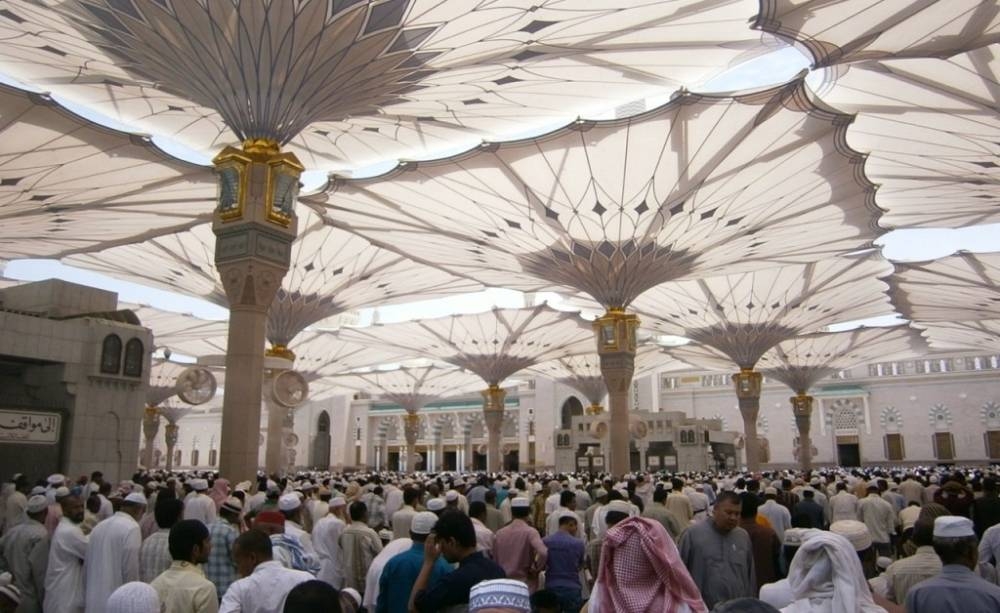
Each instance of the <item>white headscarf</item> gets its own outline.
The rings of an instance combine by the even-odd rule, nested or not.
[[[136,581],[124,584],[115,590],[108,599],[105,613],[161,613],[162,608],[156,590],[148,584]]]
[[[810,530],[790,564],[788,582],[795,601],[781,610],[784,613],[886,613],[885,609],[875,604],[855,549],[847,539],[839,535],[819,530]]]

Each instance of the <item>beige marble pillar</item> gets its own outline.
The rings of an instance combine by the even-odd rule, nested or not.
[[[757,433],[757,422],[760,406],[760,398],[763,376],[750,368],[741,368],[740,372],[733,374],[731,378],[736,390],[739,407],[744,424],[746,463],[749,471],[758,471],[760,467],[759,444]]]
[[[265,439],[265,470],[268,475],[280,474],[284,467],[284,447],[283,443],[284,429],[284,417],[287,409],[276,402],[270,394],[266,394],[263,401],[267,411],[267,425]],[[267,378],[265,374],[265,389]]]
[[[160,417],[157,406],[147,406],[144,411],[142,423],[142,429],[145,441],[145,446],[142,456],[142,462],[147,470],[153,469],[154,451],[154,441],[159,431]]]
[[[796,396],[790,397],[790,401],[792,405],[796,425],[799,432],[799,457],[802,470],[811,470],[812,466],[812,447],[810,435],[811,419],[814,398],[806,393],[806,391],[798,391]]]
[[[469,472],[472,470],[473,462],[473,448],[471,432],[469,429],[464,432],[464,442],[462,450],[462,457],[459,463],[459,470]]]
[[[501,445],[502,425],[504,413],[506,390],[492,383],[489,388],[481,392],[484,399],[484,415],[487,434],[487,471],[498,471],[502,469]]]
[[[258,438],[260,425],[266,325],[269,308],[289,267],[292,243],[298,233],[294,207],[302,167],[294,155],[280,152],[277,142],[262,140],[246,140],[241,150],[228,147],[213,160],[219,180],[218,202],[213,217],[213,231],[216,237],[215,261],[229,302],[230,312],[226,365],[227,379],[223,408],[220,450],[220,473],[233,482],[255,479],[258,466]]]
[[[167,452],[166,465],[165,467],[167,471],[173,470],[174,450],[179,437],[179,427],[175,424],[169,423],[165,428],[165,440]]]
[[[630,471],[629,393],[634,372],[634,364],[636,349],[636,330],[640,321],[635,315],[626,313],[621,309],[610,309],[603,316],[595,320],[593,324],[596,335],[601,371],[609,393],[609,436],[610,454],[607,471],[619,478]]]
[[[407,445],[406,454],[406,470],[410,472],[414,471],[417,464],[417,453],[416,449],[420,426],[420,418],[418,414],[414,413],[407,413],[404,417],[404,437]]]

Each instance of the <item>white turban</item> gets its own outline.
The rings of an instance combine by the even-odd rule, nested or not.
[[[108,600],[105,613],[160,613],[161,605],[156,590],[148,584],[136,581],[124,584],[113,592]]]
[[[837,534],[816,530],[809,530],[789,567],[788,583],[795,600],[792,604],[782,609],[782,613],[809,613],[819,611],[834,613],[885,613],[885,609],[875,604],[856,551],[847,539]]]

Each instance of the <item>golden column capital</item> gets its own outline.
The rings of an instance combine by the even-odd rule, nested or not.
[[[737,396],[739,400],[754,398],[759,398],[761,393],[763,376],[751,368],[741,368],[739,372],[732,375],[731,379],[735,387]]]
[[[600,404],[595,403],[588,406],[585,410],[585,415],[601,415],[604,411],[604,407]]]
[[[800,391],[797,395],[789,398],[790,402],[792,405],[794,414],[796,418],[805,417],[811,417],[813,409],[814,399],[812,396]]]
[[[634,314],[625,312],[623,308],[614,307],[608,309],[605,314],[595,320],[592,325],[596,336],[598,353],[601,355],[608,354],[629,353],[634,354],[636,350],[636,331],[640,322],[638,317]]]
[[[274,344],[269,348],[265,350],[265,357],[276,357],[285,359],[294,362],[296,356],[294,352],[289,349],[286,345],[278,343],[280,344]]]
[[[496,384],[491,384],[487,389],[482,391],[481,394],[484,399],[484,410],[486,413],[495,412],[503,412],[505,407],[506,390]]]

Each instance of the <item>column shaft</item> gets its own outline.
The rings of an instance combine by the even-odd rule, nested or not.
[[[495,384],[491,384],[489,388],[481,393],[484,399],[484,415],[487,434],[487,471],[497,471],[502,470],[501,441],[506,391]]]
[[[749,368],[742,368],[741,371],[731,376],[735,386],[740,410],[744,423],[746,459],[748,471],[758,471],[760,467],[760,449],[756,426],[760,407],[760,398],[763,376]]]
[[[419,434],[419,415],[407,413],[404,417],[404,436],[407,444],[406,455],[406,470],[411,472],[414,471],[417,464],[417,456],[416,447]]]
[[[234,307],[230,313],[226,366],[227,379],[224,397],[220,446],[220,472],[232,481],[255,480],[258,468],[259,434],[261,411],[261,394],[264,363],[265,333],[267,313],[265,308]]]
[[[273,399],[266,393],[264,400],[268,416],[265,447],[265,469],[268,475],[281,473],[286,465],[283,440],[285,416],[288,410]]]
[[[798,395],[790,398],[797,428],[799,432],[799,457],[801,466],[804,471],[812,470],[812,447],[810,433],[813,404],[813,397],[808,395],[804,392],[799,392]]]
[[[170,472],[173,468],[174,451],[179,435],[179,427],[174,424],[168,424],[165,429],[165,439],[167,450],[166,464],[165,469]]]
[[[626,313],[621,308],[610,308],[604,315],[593,322],[600,362],[601,373],[609,393],[609,432],[610,456],[608,464],[608,471],[619,478],[630,471],[629,392],[634,372],[634,364],[636,349],[636,330],[640,322],[635,315]]]

